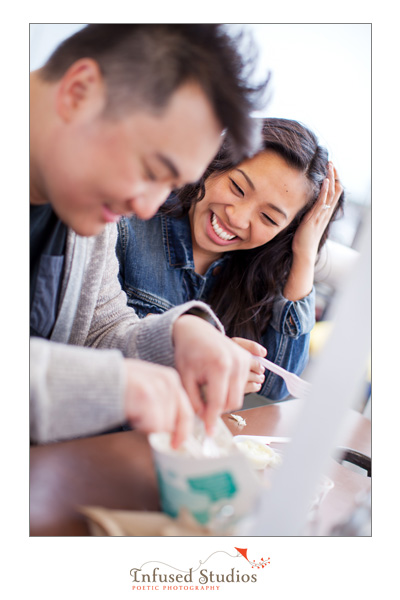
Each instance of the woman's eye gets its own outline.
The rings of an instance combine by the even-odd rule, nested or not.
[[[230,178],[230,180],[234,188],[240,195],[244,196],[244,192],[240,187],[234,180]]]
[[[278,224],[270,218],[267,214],[263,213],[262,216],[269,222],[273,225],[276,226],[278,226]]]

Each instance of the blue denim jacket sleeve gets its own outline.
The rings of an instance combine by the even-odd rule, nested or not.
[[[300,376],[307,363],[308,358],[310,333],[315,323],[315,292],[314,287],[309,295],[299,301],[293,302],[281,296],[276,299],[271,320],[262,338],[262,343],[267,350],[267,359]],[[271,400],[281,400],[289,395],[285,383],[281,377],[266,370],[264,383],[259,393]]]

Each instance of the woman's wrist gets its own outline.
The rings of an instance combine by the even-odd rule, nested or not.
[[[314,268],[317,258],[317,249],[313,250],[309,249],[308,251],[300,250],[296,251],[295,249],[292,249],[293,258],[292,263],[292,268],[293,265],[302,264],[308,268]]]
[[[315,259],[304,255],[300,256],[294,256],[290,273],[283,291],[284,297],[292,301],[297,301],[308,295],[312,289],[314,278],[314,269]]]

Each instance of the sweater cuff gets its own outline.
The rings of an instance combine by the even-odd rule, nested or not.
[[[218,328],[216,321],[210,313],[202,308],[195,306],[197,307],[193,307],[185,312],[184,314],[189,315],[193,315],[203,319],[215,327]]]

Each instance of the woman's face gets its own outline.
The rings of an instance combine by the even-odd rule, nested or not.
[[[254,157],[243,162],[228,172],[210,177],[205,182],[206,193],[204,198],[192,207],[189,214],[191,223],[194,258],[203,264],[210,264],[224,252],[238,250],[247,250],[263,245],[274,238],[278,233],[288,226],[295,216],[309,202],[311,191],[310,184],[305,175],[287,164],[281,156],[272,151],[263,151]]]

